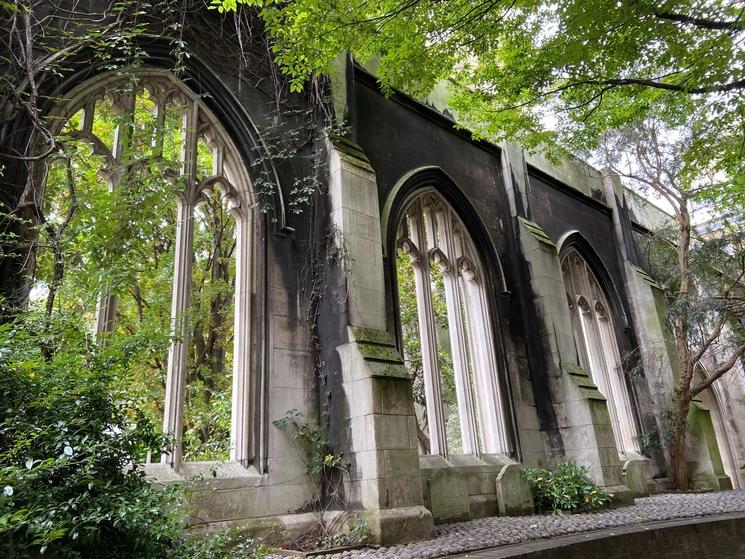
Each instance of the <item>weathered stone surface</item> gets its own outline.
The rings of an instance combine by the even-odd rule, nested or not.
[[[437,469],[427,481],[430,507],[435,522],[444,522],[462,520],[468,520],[470,512],[470,503],[467,480],[463,474],[454,468]]]
[[[649,459],[634,459],[632,460],[626,460],[623,464],[623,471],[624,483],[630,490],[634,497],[641,497],[649,495],[648,481],[651,476],[649,463]]]
[[[496,479],[496,489],[498,508],[500,516],[508,516],[528,514],[533,512],[533,503],[530,485],[524,477],[522,468],[517,464],[507,464],[502,469]]]
[[[412,507],[401,507],[393,509],[365,511],[364,515],[374,543],[385,545],[393,543],[404,543],[430,537],[433,533],[433,522],[431,512],[421,506]]]

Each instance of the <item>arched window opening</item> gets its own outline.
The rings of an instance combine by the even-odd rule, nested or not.
[[[733,489],[741,489],[743,484],[739,474],[741,469],[738,463],[736,449],[737,431],[731,418],[727,418],[726,412],[728,408],[727,403],[728,379],[721,379],[703,391],[699,395],[705,406],[710,412],[718,448],[719,448],[723,471],[731,479]],[[699,364],[697,372],[703,380],[709,376],[706,368]],[[714,464],[715,470],[718,465]]]
[[[59,255],[50,250],[39,250],[34,293],[50,309],[75,309],[103,345],[127,342],[139,352],[129,369],[118,379],[122,389],[148,417],[175,438],[174,450],[161,459],[177,468],[182,461],[238,460],[246,466],[250,459],[249,442],[251,346],[250,309],[254,277],[254,208],[247,172],[229,137],[200,99],[167,71],[143,70],[129,77],[111,75],[99,77],[73,91],[56,116],[60,150],[49,163],[45,181],[44,213],[51,226],[49,233],[60,232],[56,242],[64,257],[64,266],[55,265]]]
[[[562,258],[562,269],[572,321],[573,332],[581,366],[588,371],[599,390],[606,397],[614,436],[619,452],[640,452],[637,429],[614,326],[606,298],[595,276],[587,263],[577,251],[572,249]]]
[[[501,389],[498,381],[493,336],[487,302],[473,244],[464,227],[450,206],[432,190],[426,190],[408,201],[397,226],[396,265],[403,352],[406,366],[412,376],[420,453],[425,454],[454,454],[509,453],[509,447],[501,401]]]

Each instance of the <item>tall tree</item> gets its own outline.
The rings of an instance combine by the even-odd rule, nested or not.
[[[745,354],[745,227],[740,213],[729,217],[719,211],[714,212],[717,217],[704,226],[698,228],[692,224],[692,211],[719,189],[720,174],[689,165],[682,156],[697,139],[689,127],[682,125],[671,129],[657,119],[649,118],[607,134],[604,139],[604,158],[611,168],[635,188],[664,199],[673,213],[670,227],[662,229],[646,240],[644,248],[652,271],[666,294],[668,305],[668,321],[677,353],[677,378],[673,380],[670,434],[671,473],[674,488],[688,489],[686,450],[687,444],[687,420],[692,400],[729,372]],[[705,371],[703,362],[714,363]]]

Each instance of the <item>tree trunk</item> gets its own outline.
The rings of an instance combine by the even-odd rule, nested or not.
[[[671,436],[671,471],[673,488],[680,490],[689,489],[686,452],[687,442],[687,418],[690,406],[690,390],[695,366],[690,345],[689,333],[690,273],[689,265],[691,233],[691,227],[686,198],[682,196],[677,213],[678,231],[678,242],[677,251],[680,286],[677,296],[677,312],[674,329],[675,340],[680,364],[678,381],[673,393]]]
[[[688,388],[679,385],[676,389],[673,396],[673,412],[671,430],[671,469],[672,485],[674,489],[683,490],[689,490],[687,459],[687,418],[690,407],[690,398]]]

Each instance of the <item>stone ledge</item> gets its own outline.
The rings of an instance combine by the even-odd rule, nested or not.
[[[522,217],[518,217],[521,224],[534,236],[536,240],[543,244],[548,246],[555,250],[556,250],[556,246],[551,240],[544,230],[536,223],[526,219]]]
[[[385,331],[368,328],[355,327],[349,326],[348,331],[349,343],[354,345],[364,361],[368,371],[368,376],[372,378],[386,378],[410,380],[410,376],[405,368],[404,363],[391,335]]]
[[[214,489],[235,489],[265,486],[269,484],[269,476],[265,474],[260,474],[253,466],[245,467],[237,461],[214,462],[184,462],[177,471],[168,464],[158,462],[145,464],[142,467],[148,480],[156,484],[168,485],[169,484],[190,482],[196,478],[201,478],[199,490]]]
[[[648,273],[638,266],[631,264],[631,268],[640,276],[643,281],[652,287],[660,289],[659,285]]]
[[[606,398],[602,395],[597,387],[593,382],[589,375],[584,369],[577,365],[572,363],[564,363],[562,366],[563,371],[578,388],[583,397],[587,399],[606,401]]]

